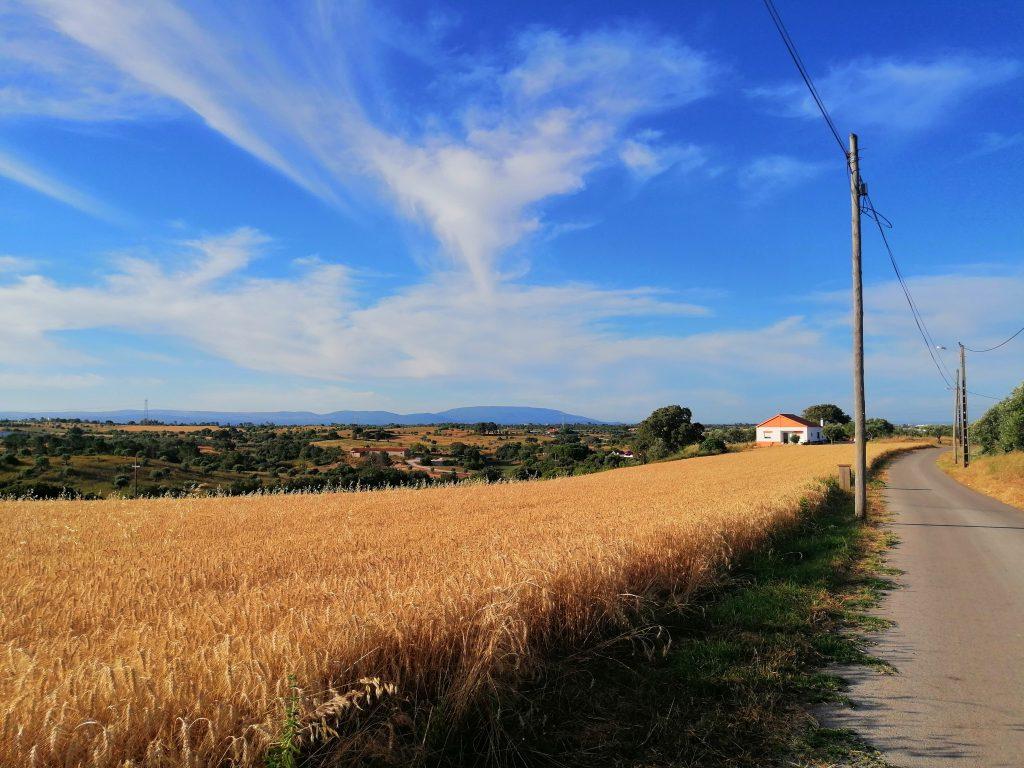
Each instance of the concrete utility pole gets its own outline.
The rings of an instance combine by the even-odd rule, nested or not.
[[[855,513],[858,518],[865,518],[867,513],[866,484],[866,429],[864,381],[863,312],[861,252],[861,213],[860,198],[865,192],[859,173],[858,139],[856,134],[849,133],[849,168],[851,200],[852,258],[854,386],[855,462]]]
[[[956,387],[955,385],[953,432],[952,439],[954,450],[954,463],[959,464],[959,446],[960,434],[959,430],[960,392],[960,369],[958,368],[956,372]]]
[[[962,444],[962,451],[963,465],[965,468],[969,466],[970,458],[968,405],[966,375],[966,365],[965,346],[960,342],[958,342],[960,350],[960,365],[961,399],[960,426]]]

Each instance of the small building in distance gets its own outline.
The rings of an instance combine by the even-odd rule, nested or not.
[[[779,413],[757,425],[755,438],[757,446],[770,446],[788,444],[810,444],[824,442],[823,427],[797,415],[785,413]]]

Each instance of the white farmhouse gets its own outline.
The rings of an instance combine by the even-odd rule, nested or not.
[[[756,426],[756,444],[760,446],[771,446],[792,443],[806,444],[811,443],[820,443],[824,441],[822,426],[794,414],[780,413]]]

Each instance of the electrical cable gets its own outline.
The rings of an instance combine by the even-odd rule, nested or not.
[[[1007,339],[996,345],[985,349],[978,350],[966,347],[964,348],[968,351],[974,353],[983,353],[992,351],[1005,345],[1011,341],[1023,332],[1024,332],[1024,327],[1022,327]]]
[[[781,17],[774,5],[773,0],[763,0],[775,26],[803,80],[819,110],[827,126],[830,130],[841,150],[845,158],[849,159],[849,153],[834,122],[825,105],[789,34]]]
[[[870,196],[864,194],[867,206],[862,208],[876,224],[878,230],[899,284],[904,294],[916,325],[927,349],[929,355],[947,389],[954,388],[951,382],[952,376],[941,357],[936,354],[937,345],[929,331],[923,317],[914,300],[896,260],[895,256],[884,230],[882,219],[888,220],[876,211]],[[887,226],[892,226],[890,221]]]
[[[941,356],[936,353],[938,347],[929,331],[922,315],[915,302],[903,276],[884,230],[893,226],[891,221],[876,210],[869,196],[864,192],[863,197],[867,204],[861,203],[861,211],[868,214],[875,222],[900,286],[904,294],[918,330],[926,346],[930,358],[943,381],[947,390],[953,390],[952,375]],[[850,155],[837,128],[800,55],[779,13],[772,0],[762,0],[790,56],[829,130],[832,134],[846,159],[848,172],[853,171]],[[863,176],[858,173],[859,177],[856,181],[861,184]],[[1023,327],[1014,337],[1024,331]]]

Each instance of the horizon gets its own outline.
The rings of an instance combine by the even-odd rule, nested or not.
[[[341,414],[385,414],[403,418],[441,416],[459,411],[486,410],[506,410],[547,412],[567,417],[583,419],[579,421],[562,421],[566,425],[610,426],[635,424],[639,422],[619,420],[608,421],[558,409],[519,405],[515,406],[490,405],[486,406],[464,406],[438,411],[411,411],[406,413],[383,410],[338,409],[321,412],[301,410],[237,411],[166,408],[117,408],[106,410],[68,409],[64,410],[16,411],[0,411],[0,421],[41,420],[96,421],[100,416],[132,415],[130,420],[113,422],[123,424],[149,423],[155,426],[182,424],[212,424],[234,426],[250,423],[213,419],[201,422],[193,420],[200,415],[227,417],[234,416],[263,416],[304,415],[323,417]],[[402,422],[314,422],[308,421],[287,423],[261,420],[255,426],[324,426],[354,424],[385,426]],[[758,425],[758,420],[732,420],[704,421],[704,426]],[[891,422],[898,426],[950,425],[951,421],[916,422],[904,419]],[[501,426],[515,426],[531,424],[550,425],[558,422],[532,421],[497,421]],[[406,422],[406,426],[427,426],[452,422],[438,421],[422,421]],[[191,415],[191,422],[165,418],[169,414]],[[456,419],[455,423],[471,424],[476,422]],[[695,413],[694,422],[701,422]],[[135,416],[142,416],[141,421],[136,421]],[[483,418],[484,422],[494,418]]]
[[[756,423],[769,414],[832,401],[851,413],[849,189],[846,170],[760,4],[681,11],[676,3],[610,4],[600,10],[500,2],[483,9],[442,3],[205,4],[159,0],[143,15],[123,0],[88,7],[70,0],[18,0],[0,12],[0,406],[6,411],[112,411],[125,401],[175,402],[175,410],[226,412],[377,410],[403,414],[444,412],[474,402],[524,402],[606,422],[635,423],[660,406],[678,402],[704,423]],[[841,130],[858,132],[871,195],[894,226],[888,238],[945,365],[953,369],[955,342],[987,347],[1020,327],[1024,288],[1018,213],[1024,205],[1022,5],[993,2],[983,15],[946,0],[891,5],[871,1],[852,19],[841,9],[780,2],[780,9]],[[867,415],[905,424],[949,423],[952,400],[923,342],[877,235],[864,221]],[[1012,344],[968,362],[975,417],[1021,382],[1020,350]]]

